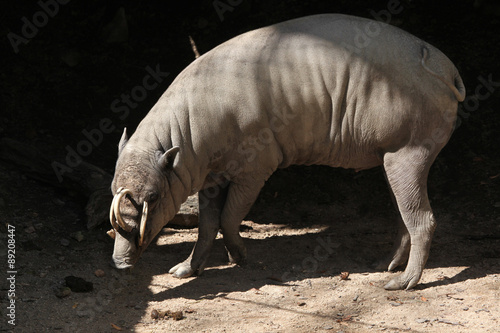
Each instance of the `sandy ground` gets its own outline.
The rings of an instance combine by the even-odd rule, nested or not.
[[[109,266],[113,242],[104,234],[108,226],[92,231],[85,230],[80,207],[67,195],[42,186],[11,170],[3,169],[3,181],[22,190],[4,201],[2,205],[10,209],[5,222],[16,226],[16,327],[9,325],[4,314],[0,326],[4,332],[116,332],[120,331],[153,332],[187,331],[192,332],[305,332],[320,331],[343,332],[498,332],[500,313],[499,217],[494,211],[479,215],[456,196],[443,197],[438,191],[434,196],[433,205],[439,222],[428,263],[420,284],[412,291],[385,291],[382,286],[397,273],[381,272],[372,269],[375,263],[389,253],[394,235],[395,213],[379,171],[369,171],[365,173],[333,172],[331,182],[337,184],[329,192],[321,181],[306,185],[326,170],[313,168],[304,170],[283,171],[271,179],[241,229],[248,248],[249,263],[243,267],[228,265],[222,240],[219,236],[212,251],[209,266],[201,276],[178,280],[167,273],[169,268],[187,257],[197,236],[197,229],[164,229],[154,245],[150,246],[131,273],[118,272]],[[65,276],[77,276],[93,283],[93,291],[55,296],[64,289]],[[151,318],[152,311],[182,311],[182,320]],[[298,191],[281,192],[276,189],[295,177]],[[2,314],[6,306],[8,284],[2,282]],[[74,231],[83,234],[83,240],[77,241]],[[100,268],[105,276],[97,277],[94,272]],[[347,279],[340,279],[341,272],[349,272]],[[2,228],[2,245],[8,244]],[[1,253],[4,261],[6,246]],[[367,183],[371,190],[363,189]]]

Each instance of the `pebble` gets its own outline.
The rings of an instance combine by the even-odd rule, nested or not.
[[[94,273],[96,277],[104,277],[106,275],[105,272],[101,269],[96,269]]]
[[[65,247],[69,246],[70,242],[68,239],[63,238],[60,240],[60,244],[63,246],[67,246]]]
[[[68,287],[64,287],[60,288],[55,291],[55,295],[59,298],[63,298],[69,296],[71,293],[71,289]]]
[[[423,323],[431,321],[429,319],[421,318],[417,318],[416,321],[418,323]]]
[[[70,233],[70,237],[78,241],[79,242],[81,242],[84,238],[84,237],[81,231],[76,231],[78,232],[75,232],[71,234]]]
[[[54,201],[52,202],[59,206],[64,206],[65,204],[65,202],[57,198],[55,198],[51,201]]]
[[[81,278],[73,276],[68,276],[66,277],[65,278],[66,286],[70,288],[73,292],[89,292],[93,290],[93,283],[87,281]]]
[[[25,232],[30,234],[35,232],[35,228],[32,226],[28,226],[30,227],[25,228],[24,232],[25,230]]]
[[[396,307],[396,306],[400,306],[403,304],[396,302],[390,302],[389,304]]]

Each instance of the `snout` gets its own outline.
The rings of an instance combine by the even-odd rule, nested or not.
[[[133,266],[133,264],[128,261],[121,258],[116,258],[118,257],[113,256],[111,261],[110,264],[114,268],[122,270],[132,268]]]
[[[140,250],[136,247],[134,239],[134,235],[129,235],[128,234],[129,238],[125,238],[120,232],[116,232],[115,238],[114,249],[111,262],[110,261],[111,266],[121,270],[133,267],[133,266],[137,261],[140,255]]]

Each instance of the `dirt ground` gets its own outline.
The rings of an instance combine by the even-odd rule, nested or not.
[[[146,332],[237,332],[304,332],[321,331],[344,332],[498,332],[500,313],[500,218],[495,207],[486,213],[479,210],[474,202],[475,190],[493,190],[498,178],[479,178],[468,194],[457,193],[445,196],[434,186],[440,174],[439,163],[430,180],[431,196],[439,225],[434,238],[430,258],[419,285],[412,291],[385,291],[382,286],[396,273],[375,271],[372,267],[390,251],[393,238],[396,212],[393,208],[380,169],[357,173],[318,167],[285,169],[271,178],[241,229],[248,248],[249,262],[243,267],[228,265],[221,237],[216,241],[208,267],[201,276],[179,280],[168,274],[169,268],[187,257],[197,237],[197,229],[164,229],[154,245],[150,246],[136,267],[129,273],[118,272],[109,266],[113,243],[105,234],[106,226],[88,232],[82,225],[81,210],[71,197],[27,179],[15,171],[2,166],[0,176],[8,188],[19,188],[3,205],[9,207],[6,222],[16,225],[17,275],[16,329],[2,322],[2,330],[25,332],[112,332],[123,331]],[[93,283],[92,292],[73,292],[59,299],[66,277],[72,275]],[[182,320],[152,318],[152,311],[182,311]],[[283,185],[292,181],[297,189],[281,192]],[[2,244],[7,244],[6,234],[2,232]],[[80,231],[84,239],[79,241],[75,234]],[[95,276],[98,269],[104,271],[104,276]],[[350,273],[345,280],[340,277],[342,272]],[[2,291],[9,287],[3,280]]]
[[[403,11],[388,18],[390,22],[437,46],[454,61],[471,96],[477,95],[461,113],[457,130],[432,167],[429,182],[429,194],[438,224],[429,259],[419,285],[412,291],[387,291],[382,288],[396,273],[377,271],[373,267],[391,251],[397,216],[380,168],[358,172],[320,167],[294,167],[279,171],[271,177],[241,228],[248,250],[248,264],[243,267],[228,265],[222,239],[216,241],[207,269],[201,276],[180,280],[168,274],[169,269],[190,255],[198,230],[165,228],[131,272],[118,272],[109,266],[114,243],[106,234],[109,224],[87,231],[84,209],[87,199],[72,190],[62,190],[33,180],[0,160],[0,295],[1,307],[0,332],[314,332],[500,332],[500,117],[500,61],[500,6],[493,0],[401,1]],[[112,173],[116,157],[116,147],[124,126],[132,132],[177,74],[194,59],[188,36],[192,36],[202,54],[241,32],[307,14],[336,12],[372,18],[387,9],[392,0],[226,1],[237,5],[220,17],[213,5],[217,1],[172,1],[88,0],[67,2],[28,42],[19,44],[19,52],[14,52],[6,37],[0,45],[0,136],[15,139],[63,161],[69,147],[75,149],[86,138],[84,132],[98,128],[102,119],[110,119],[115,127],[83,159]],[[42,10],[38,1],[14,1],[2,9],[0,35],[21,34],[23,22]],[[141,85],[148,69],[158,67],[169,75],[125,116],[112,110],[115,103]],[[15,326],[8,324],[10,281],[6,279],[9,239],[15,239]],[[67,276],[75,276],[92,283],[93,290],[79,293],[66,288]],[[152,318],[155,309],[159,314],[182,311],[182,319]],[[109,42],[110,28],[117,27],[119,42]],[[127,24],[114,20],[123,6]],[[8,225],[15,226],[15,231],[9,234]]]

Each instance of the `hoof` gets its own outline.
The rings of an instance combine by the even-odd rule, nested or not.
[[[232,255],[230,251],[228,251],[228,254],[229,262],[235,264],[241,265],[241,266],[246,264],[246,249],[243,249],[243,251],[234,251]]]
[[[173,274],[174,277],[179,278],[185,278],[189,277],[193,275],[194,271],[191,267],[190,263],[184,262],[182,262],[175,266],[170,269],[168,273]]]
[[[389,290],[400,290],[404,289],[404,285],[403,287],[398,281],[397,283],[396,279],[392,279],[394,280],[390,280],[384,287],[384,289]]]
[[[417,285],[420,278],[420,275],[411,277],[409,278],[405,278],[405,273],[404,273],[389,281],[384,287],[384,289],[389,290],[404,290],[404,289],[408,290],[413,288]]]

